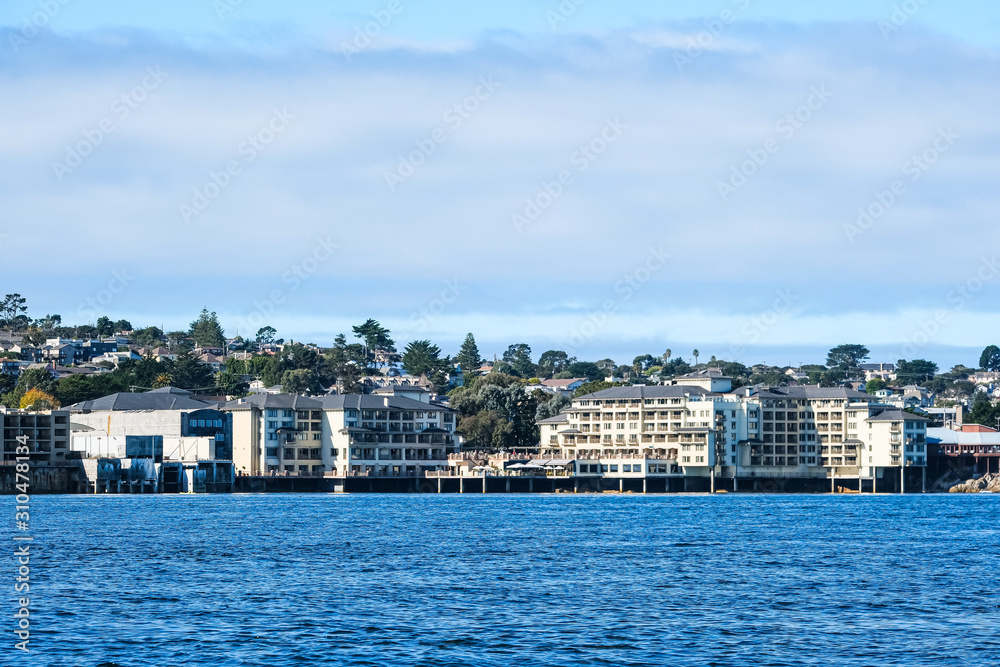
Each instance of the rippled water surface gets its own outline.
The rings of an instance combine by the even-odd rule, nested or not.
[[[997,514],[1000,496],[728,496],[327,495],[138,496],[42,497],[33,499],[35,630],[30,658],[10,650],[14,622],[8,620],[3,664],[156,666],[195,665],[1000,665]],[[13,521],[13,497],[4,501]],[[14,572],[12,555],[3,571]]]

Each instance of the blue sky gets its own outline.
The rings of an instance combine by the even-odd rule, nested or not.
[[[101,313],[173,329],[185,327],[203,305],[219,312],[229,334],[271,323],[283,337],[323,343],[371,316],[391,326],[399,341],[427,337],[451,353],[471,330],[488,356],[515,342],[624,362],[641,353],[714,356],[747,362],[808,363],[839,342],[863,342],[878,360],[921,357],[972,365],[998,328],[997,210],[1000,7],[986,3],[892,2],[791,3],[762,1],[476,4],[451,2],[265,3],[259,0],[154,2],[6,2],[0,12],[0,117],[5,131],[0,139],[0,291],[24,293],[35,316],[51,311],[81,322]]]

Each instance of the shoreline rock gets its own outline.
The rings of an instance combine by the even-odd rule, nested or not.
[[[970,479],[963,483],[955,484],[948,489],[949,493],[980,493],[985,492],[1000,493],[1000,473],[988,473],[982,477]]]

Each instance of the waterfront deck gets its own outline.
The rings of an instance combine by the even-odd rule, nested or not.
[[[878,479],[850,477],[839,478],[819,477],[762,477],[716,478],[713,483],[710,478],[669,474],[643,477],[569,476],[455,476],[439,475],[431,476],[236,476],[234,490],[239,493],[284,492],[349,493],[458,493],[462,494],[531,493],[629,493],[644,494],[733,492],[746,493],[872,493],[875,489],[880,493],[899,493],[899,474],[887,475]],[[906,492],[922,492],[921,478],[918,473],[906,480]]]

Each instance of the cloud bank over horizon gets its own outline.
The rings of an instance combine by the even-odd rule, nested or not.
[[[751,20],[748,13],[710,35],[702,20],[662,21],[595,32],[490,30],[462,39],[426,39],[394,34],[391,23],[363,48],[341,49],[359,19],[352,17],[323,39],[284,25],[223,37],[119,27],[40,32],[15,50],[6,37],[0,51],[0,84],[8,95],[0,108],[0,184],[5,214],[0,230],[3,291],[24,293],[36,317],[50,311],[81,322],[95,312],[173,328],[186,327],[203,305],[218,311],[229,334],[271,323],[283,337],[326,344],[352,324],[375,316],[404,340],[431,337],[449,352],[472,330],[487,354],[524,339],[538,352],[553,348],[592,358],[699,347],[704,355],[788,364],[787,354],[862,341],[888,361],[941,354],[942,365],[985,345],[999,324],[996,208],[998,51],[910,23],[886,37],[871,20],[788,23]]]

